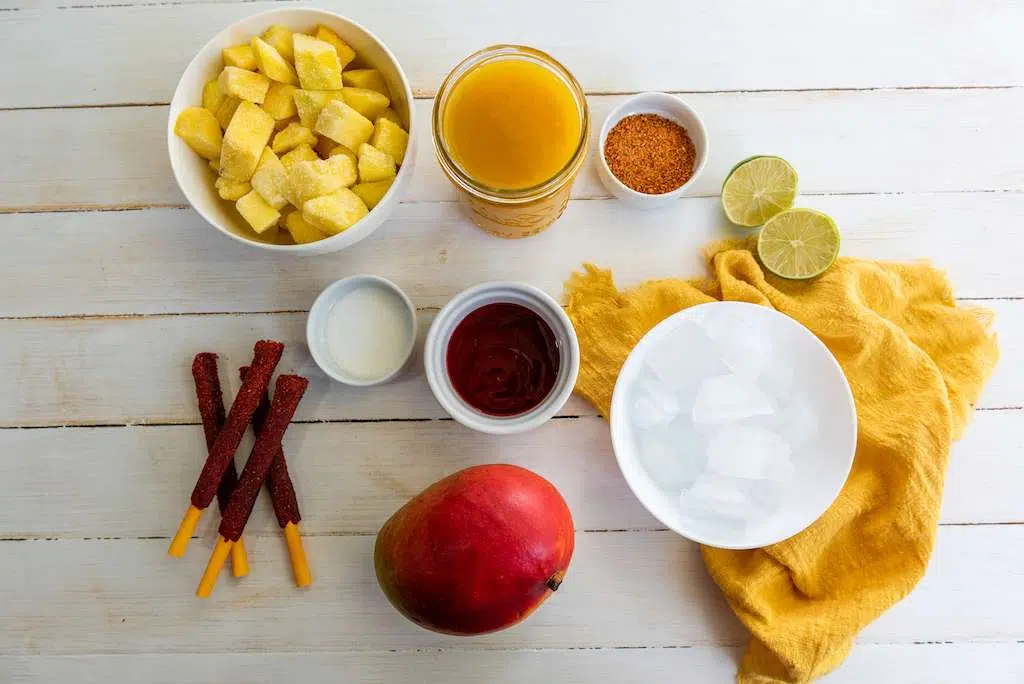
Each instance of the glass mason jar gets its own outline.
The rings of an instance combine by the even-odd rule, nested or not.
[[[471,218],[479,227],[496,236],[506,238],[522,238],[534,235],[545,229],[563,213],[570,197],[572,183],[584,163],[587,153],[590,125],[588,104],[582,88],[570,72],[550,55],[532,48],[514,45],[495,45],[472,54],[456,66],[443,81],[433,106],[432,125],[434,146],[441,168],[458,189],[470,212]],[[475,180],[452,159],[444,132],[445,109],[452,91],[463,76],[484,64],[509,59],[528,60],[549,70],[565,83],[578,110],[580,121],[580,136],[570,160],[551,178],[530,187],[512,190],[490,187]]]

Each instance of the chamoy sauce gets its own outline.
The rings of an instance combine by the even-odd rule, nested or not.
[[[492,416],[507,417],[522,414],[536,407],[548,396],[555,384],[560,364],[560,355],[556,338],[550,326],[536,312],[522,305],[511,303],[493,303],[476,309],[464,318],[455,329],[448,344],[446,356],[447,370],[454,389],[465,402],[478,411]]]
[[[483,185],[502,190],[517,190],[539,185],[556,176],[572,159],[580,142],[582,122],[580,112],[570,88],[556,73],[542,65],[522,59],[503,59],[481,65],[466,73],[453,87],[444,111],[443,131],[452,158],[468,176]]]

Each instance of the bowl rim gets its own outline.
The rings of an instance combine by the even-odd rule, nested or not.
[[[357,226],[358,222],[345,231],[311,243],[287,245],[263,242],[245,237],[226,229],[193,201],[182,180],[184,170],[180,170],[171,151],[173,142],[177,137],[174,131],[176,115],[181,111],[175,111],[175,103],[183,93],[185,76],[200,65],[200,56],[213,44],[228,36],[240,24],[282,15],[306,14],[343,21],[362,31],[385,53],[395,66],[401,81],[409,109],[408,150],[414,150],[415,120],[415,102],[408,76],[395,55],[377,35],[359,22],[338,13],[313,7],[290,7],[273,9],[246,16],[224,27],[202,45],[181,73],[168,107],[167,126],[167,151],[172,174],[179,189],[192,209],[209,225],[221,233],[242,244],[272,252],[298,254],[317,254],[346,249],[349,245],[333,250],[329,248],[331,241],[338,242],[348,231]],[[399,168],[394,182],[375,207],[368,212],[367,216],[391,198],[398,188],[400,178],[404,179],[413,172],[414,160],[410,159]]]
[[[733,550],[746,550],[768,546],[786,540],[810,527],[833,505],[847,482],[855,459],[858,434],[858,418],[851,388],[842,367],[828,348],[812,331],[795,319],[773,308],[741,301],[725,300],[717,300],[688,307],[668,316],[649,330],[631,350],[619,372],[612,395],[608,418],[613,452],[620,472],[634,496],[649,514],[675,533],[696,543],[717,548]],[[673,320],[690,315],[695,309],[721,305],[761,308],[784,317],[810,339],[810,343],[821,349],[842,382],[848,415],[851,421],[852,439],[848,449],[849,454],[843,475],[829,497],[829,504],[806,524],[783,537],[754,545],[739,543],[727,543],[698,534],[682,525],[678,525],[663,519],[652,511],[634,479],[628,475],[623,463],[626,458],[624,451],[635,451],[624,443],[622,419],[617,419],[625,402],[626,387],[622,379],[626,374],[627,369],[640,362],[640,357],[635,353],[646,340],[654,339],[651,335],[659,328],[670,324]],[[629,456],[630,461],[635,461],[637,456]]]
[[[489,281],[464,289],[453,297],[441,310],[432,322],[424,347],[424,368],[430,388],[435,398],[452,418],[466,427],[488,434],[499,435],[522,433],[541,426],[558,413],[568,400],[574,390],[579,371],[580,360],[579,341],[571,321],[555,299],[535,286],[515,281]],[[448,338],[442,341],[441,336],[453,329],[469,313],[487,304],[503,301],[510,301],[531,308],[544,318],[554,320],[558,328],[553,331],[566,339],[564,356],[567,361],[564,375],[561,368],[555,385],[540,404],[527,412],[513,416],[501,417],[489,416],[473,409],[460,400],[450,380],[444,359]],[[462,312],[462,307],[472,302],[472,309]],[[524,301],[510,299],[510,295],[516,295]]]
[[[694,107],[676,95],[660,91],[646,91],[628,97],[618,105],[605,117],[598,140],[597,156],[607,179],[614,184],[616,188],[632,200],[640,202],[658,202],[679,197],[685,194],[686,190],[691,187],[703,171],[710,153],[710,141],[703,119]],[[650,194],[637,191],[624,184],[611,170],[605,157],[605,144],[607,136],[613,126],[617,124],[628,115],[646,113],[663,114],[660,110],[653,107],[638,107],[637,111],[625,112],[639,100],[658,100],[671,107],[681,108],[689,113],[697,124],[697,129],[703,141],[703,149],[698,150],[698,159],[690,178],[677,188],[666,193]],[[689,136],[691,131],[684,124],[678,124],[686,130]]]
[[[333,380],[349,386],[365,387],[383,384],[395,378],[408,363],[414,350],[417,337],[417,320],[416,309],[408,295],[394,282],[383,277],[372,274],[356,274],[333,281],[320,292],[311,307],[306,320],[306,342],[311,356],[318,367]],[[402,360],[396,367],[378,378],[359,378],[340,371],[335,364],[328,361],[330,357],[327,351],[321,347],[320,339],[317,334],[318,324],[329,312],[329,307],[335,303],[342,291],[349,292],[357,288],[374,284],[380,286],[398,296],[405,306],[410,318],[410,334],[404,349]]]

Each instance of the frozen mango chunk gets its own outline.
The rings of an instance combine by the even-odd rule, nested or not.
[[[364,203],[357,195],[347,188],[343,188],[331,194],[321,196],[307,201],[302,208],[302,217],[315,227],[328,234],[337,234],[346,230],[368,214],[368,209]]]
[[[317,138],[309,129],[302,125],[297,123],[292,123],[275,135],[271,146],[275,154],[282,155],[303,144],[311,146],[317,144]]]
[[[369,68],[367,69],[354,69],[346,71],[342,74],[344,85],[359,88],[374,90],[390,98],[390,93],[386,83],[381,73],[376,69]]]
[[[221,175],[236,181],[249,181],[256,168],[264,149],[267,145],[274,128],[274,119],[257,105],[247,101],[241,101],[224,134],[221,155]]]
[[[218,84],[222,92],[228,95],[257,104],[263,103],[271,82],[265,75],[232,66],[226,66],[218,78]]]
[[[285,183],[287,175],[287,171],[277,155],[269,148],[265,148],[251,181],[252,188],[257,191],[264,200],[275,209],[280,210],[288,203],[285,193]]]
[[[222,58],[225,66],[233,66],[245,70],[254,71],[257,67],[257,62],[256,57],[250,45],[243,44],[222,49]]]
[[[362,183],[393,179],[396,175],[396,166],[394,158],[389,154],[378,149],[366,143],[359,146],[358,157],[358,176]]]
[[[328,103],[320,113],[314,129],[316,133],[327,136],[336,142],[352,150],[358,150],[360,144],[366,143],[370,138],[373,132],[373,125],[370,120],[342,101],[335,100]]]
[[[259,71],[273,81],[293,85],[298,83],[297,75],[291,64],[271,45],[258,37],[252,37],[251,42],[252,48],[256,56]]]
[[[387,192],[395,180],[393,178],[388,180],[356,184],[350,188],[356,195],[360,197],[369,209],[373,209],[380,201]]]
[[[272,25],[261,36],[262,40],[273,46],[280,55],[290,62],[294,60],[293,45],[293,35],[291,30],[284,26],[280,25]]]
[[[238,97],[223,96],[215,114],[217,120],[222,130],[226,130],[238,107],[241,101]]]
[[[335,48],[342,70],[356,57],[356,52],[331,29],[323,25],[318,25],[314,33],[314,37],[330,44]]]
[[[204,107],[189,107],[181,111],[175,121],[174,131],[191,149],[205,159],[217,158],[221,154],[222,142],[222,136],[219,124],[214,114]]]
[[[216,115],[218,109],[225,97],[220,90],[217,79],[211,79],[204,84],[202,95],[202,106]]]
[[[401,119],[396,111],[393,108],[389,107],[380,114],[378,118],[383,118],[391,121],[404,129],[404,125]]]
[[[297,111],[294,99],[294,93],[297,89],[294,85],[272,81],[262,104],[263,109],[269,113],[277,122],[296,117]]]
[[[338,90],[342,89],[341,65],[338,54],[335,49],[330,43],[302,34],[295,33],[293,39],[295,66],[301,87],[308,90]]]
[[[220,165],[220,160],[219,156],[209,160],[208,164],[211,170],[213,170],[219,177]]]
[[[343,155],[348,157],[352,159],[353,163],[357,163],[358,159],[356,154],[353,151],[342,145],[336,145],[330,152],[329,156]]]
[[[303,218],[300,211],[293,211],[284,218],[284,226],[297,244],[305,244],[318,241],[328,236]]]
[[[356,179],[356,169],[350,158],[340,155],[329,159],[300,162],[293,165],[288,169],[285,190],[288,200],[297,207],[302,207],[305,202],[316,197],[334,192],[355,183]]]
[[[341,91],[296,90],[293,96],[301,123],[308,128],[312,129],[316,124],[320,112],[330,101],[343,99]]]
[[[215,187],[220,197],[225,200],[235,201],[252,190],[250,183],[246,182],[238,182],[220,176],[215,183]]]
[[[408,133],[392,121],[381,116],[376,120],[374,132],[369,143],[374,147],[392,156],[397,164],[401,165],[403,163],[408,143]]]
[[[351,87],[344,87],[342,91],[343,101],[369,120],[373,121],[389,106],[390,102],[388,97],[374,90]]]
[[[263,233],[276,226],[281,214],[265,201],[257,191],[253,190],[236,200],[236,208],[249,225],[258,233]]]
[[[300,145],[291,151],[281,156],[280,159],[285,168],[290,169],[295,163],[306,161],[315,161],[320,158],[310,145],[305,143]]]

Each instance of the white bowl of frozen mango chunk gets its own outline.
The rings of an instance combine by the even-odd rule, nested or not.
[[[312,9],[284,9],[262,13],[233,24],[210,40],[189,64],[179,82],[170,105],[167,135],[171,166],[177,182],[190,204],[208,223],[235,240],[268,250],[306,254],[321,254],[341,250],[365,238],[391,215],[411,179],[414,156],[413,99],[408,79],[391,51],[369,30],[335,13]]]

